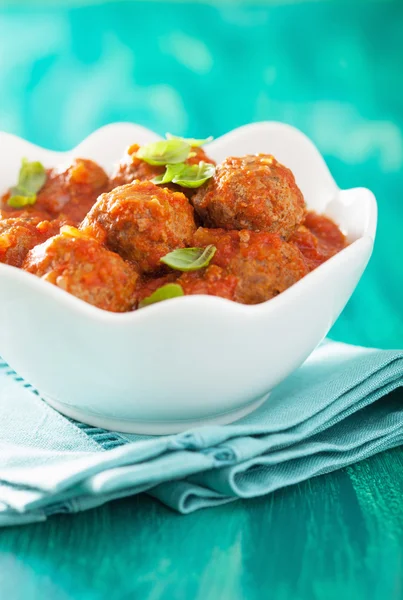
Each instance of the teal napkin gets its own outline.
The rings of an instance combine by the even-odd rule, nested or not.
[[[43,402],[38,393],[0,360],[0,525],[12,525],[44,520],[55,513],[72,513],[97,506],[116,498],[147,492],[181,514],[235,500],[267,494],[275,490],[345,466],[403,442],[403,405],[397,394],[390,393],[403,383],[403,352],[361,348],[326,340],[298,370],[274,390],[268,401],[255,412],[232,425],[201,427],[174,436],[150,437],[112,433],[75,422],[60,415]]]

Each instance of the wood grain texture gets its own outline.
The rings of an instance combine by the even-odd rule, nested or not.
[[[57,516],[42,524],[2,530],[0,534],[0,598],[10,600],[123,600],[137,598],[156,600],[260,600],[268,597],[277,600],[360,600],[397,600],[403,598],[403,448],[398,448],[374,457],[350,468],[320,477],[260,499],[239,502],[181,517],[146,496],[118,501],[95,510],[73,516]]]

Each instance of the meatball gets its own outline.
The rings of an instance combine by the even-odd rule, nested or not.
[[[6,208],[2,206],[0,209],[0,221],[3,220],[12,218],[13,219],[32,220],[37,219],[38,222],[43,221],[48,221],[50,217],[49,213],[42,211],[35,210],[35,208],[28,207],[28,208],[17,209],[13,209],[9,207]],[[9,197],[9,194],[4,198]]]
[[[135,182],[116,188],[110,192],[102,195],[82,223],[81,228],[127,260],[135,263],[141,272],[148,273],[161,269],[160,258],[175,249],[190,246],[196,227],[194,219],[193,209],[186,197],[181,192],[173,192],[165,188],[157,186],[148,181],[140,182]]]
[[[108,188],[109,180],[103,169],[93,161],[85,159],[75,159],[69,167],[63,171],[51,170],[46,183],[39,193],[36,205],[36,209],[43,209],[54,215],[62,214],[67,217],[74,223],[79,224],[95,202],[98,196]]]
[[[34,213],[41,212],[51,219],[57,216],[72,224],[79,224],[90,209],[100,194],[108,189],[109,183],[108,177],[102,168],[94,162],[90,160],[77,158],[68,167],[62,170],[58,169],[48,169],[47,174],[47,180],[42,188],[38,193],[36,203],[31,207],[24,208],[24,213]],[[2,199],[2,211],[8,211],[12,217],[15,210],[6,204],[11,193],[7,193]]]
[[[39,216],[26,217],[10,218],[0,220],[0,263],[8,264],[16,267],[20,267],[30,249],[44,241],[58,232],[61,224],[57,221],[52,221],[42,220]]]
[[[129,147],[125,156],[121,162],[116,167],[111,179],[112,188],[126,184],[136,180],[144,181],[149,180],[165,172],[165,166],[151,165],[137,157],[136,154],[141,146],[134,144]],[[201,147],[192,147],[191,151],[195,154],[186,160],[186,164],[198,164],[201,160],[207,163],[216,164],[213,160],[209,158]],[[184,190],[170,183],[169,187]]]
[[[114,312],[126,312],[132,309],[135,297],[135,291],[138,275],[134,267],[128,264],[118,255],[106,249],[96,241],[87,237],[81,232],[77,231],[76,235],[59,234],[49,239],[29,252],[23,264],[23,269],[38,276],[89,303],[102,309]]]
[[[292,172],[278,162],[273,156],[260,154],[241,157],[229,157],[218,166],[215,176],[198,189],[192,200],[194,206],[205,225],[232,230],[246,229],[276,233],[287,239],[301,222],[305,212],[305,204],[303,196],[296,183]]]
[[[244,304],[255,304],[263,302],[277,295],[292,285],[308,273],[308,269],[300,252],[295,246],[284,241],[279,235],[263,232],[243,231],[229,231],[221,229],[211,229],[199,228],[194,237],[194,246],[204,247],[212,243],[217,249],[210,265],[204,270],[182,274],[176,282],[183,287],[185,294],[198,294],[203,293],[222,296]]]
[[[318,215],[313,212],[308,212],[303,223],[294,233],[289,241],[297,247],[301,252],[310,271],[314,269],[344,248],[346,245],[346,238],[334,222],[330,219],[322,215]]]

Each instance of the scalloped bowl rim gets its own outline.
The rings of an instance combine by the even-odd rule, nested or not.
[[[151,318],[158,312],[169,316],[170,312],[180,304],[193,306],[196,311],[210,307],[225,308],[238,316],[242,314],[249,317],[253,314],[257,315],[263,311],[274,311],[279,303],[291,302],[298,296],[302,286],[310,285],[313,279],[330,266],[347,259],[348,253],[354,252],[357,245],[369,242],[373,244],[375,238],[377,219],[377,206],[375,197],[370,190],[363,188],[367,192],[370,203],[370,221],[367,226],[365,235],[353,241],[344,249],[277,296],[260,304],[252,305],[245,305],[220,297],[205,295],[196,295],[174,298],[151,305],[145,309],[122,313],[115,313],[98,308],[57,287],[52,285],[31,274],[9,265],[0,264],[0,271],[13,271],[13,276],[26,281],[27,286],[33,286],[68,309],[81,312],[96,319],[126,323]],[[62,162],[64,157],[81,156],[87,158],[88,150],[96,140],[102,138],[106,134],[132,130],[136,133],[136,139],[142,138],[148,140],[157,139],[162,137],[143,126],[125,122],[119,122],[103,126],[89,135],[73,149],[61,152],[47,149],[34,144],[18,136],[5,132],[0,132],[0,140],[4,139],[28,148],[33,152],[45,152]],[[316,152],[329,179],[333,183],[335,193],[343,191],[337,185],[318,149],[304,133],[290,125],[273,121],[264,121],[241,126],[221,136],[205,146],[207,151],[216,145],[230,142],[230,138],[238,136],[242,132],[255,130],[261,132],[263,127],[279,131],[287,131],[299,136]],[[81,154],[82,148],[87,154]]]

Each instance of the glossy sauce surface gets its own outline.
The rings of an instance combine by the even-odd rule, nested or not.
[[[299,248],[310,271],[314,269],[344,248],[347,244],[346,238],[335,223],[329,218],[323,215],[319,215],[314,212],[308,212],[304,220],[302,225],[298,228],[289,241]]]

